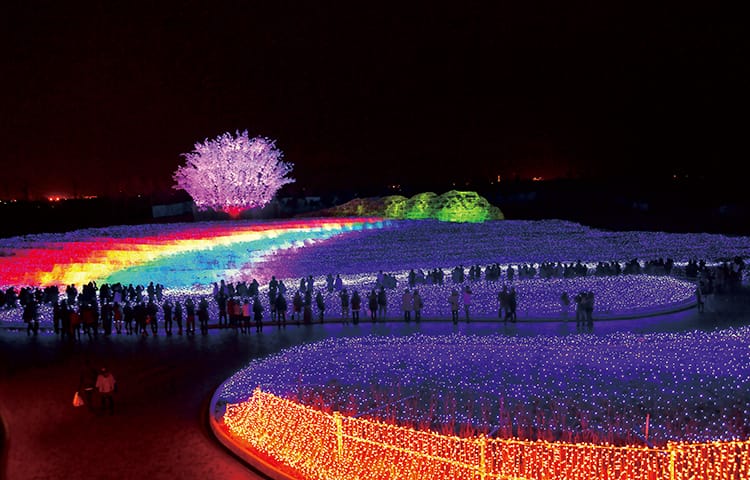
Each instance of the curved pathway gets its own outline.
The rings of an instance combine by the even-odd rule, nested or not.
[[[370,334],[405,335],[420,331],[431,335],[457,331],[478,334],[503,332],[510,335],[561,334],[575,333],[575,326],[561,322],[503,324],[495,322],[460,323],[454,326],[450,321],[413,323],[394,322],[373,324],[363,320],[358,326],[331,323],[302,326],[291,325],[283,329],[266,326],[261,334],[239,335],[227,330],[211,330],[209,335],[190,338],[176,336],[103,338],[74,344],[62,344],[53,333],[43,332],[34,337],[8,329],[0,329],[0,413],[7,427],[8,439],[2,446],[0,477],[23,480],[60,478],[73,479],[247,479],[266,478],[231,453],[213,437],[206,423],[206,411],[214,389],[251,359],[273,353],[296,344],[316,341],[332,336],[350,336]],[[735,296],[710,299],[705,314],[698,314],[695,309],[647,318],[595,322],[593,334],[602,334],[623,330],[647,332],[704,329],[750,324],[750,293]],[[107,365],[117,378],[119,387],[113,417],[71,406],[72,396],[77,387],[79,372],[86,357],[95,365]]]

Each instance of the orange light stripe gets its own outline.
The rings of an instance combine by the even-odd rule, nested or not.
[[[697,443],[668,443],[665,448],[537,441],[480,437],[465,438],[345,416],[337,412],[326,413],[257,389],[247,401],[228,405],[223,419],[227,432],[250,450],[258,451],[299,473],[299,479],[437,479],[462,480],[488,479],[547,480],[733,480],[750,478],[750,440]]]

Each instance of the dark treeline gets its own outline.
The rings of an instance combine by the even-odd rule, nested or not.
[[[258,218],[277,217],[286,218],[318,208],[328,208],[356,198],[397,194],[408,196],[427,191],[440,194],[452,189],[476,191],[502,210],[507,219],[565,219],[598,228],[617,230],[644,230],[674,232],[699,232],[750,235],[750,199],[736,182],[680,178],[670,178],[645,182],[619,178],[608,180],[577,180],[565,179],[548,181],[504,180],[500,183],[476,180],[457,184],[390,185],[379,189],[332,189],[323,193],[280,191],[283,202],[260,213]],[[191,212],[172,216],[154,216],[153,207],[190,200],[184,192],[166,192],[143,196],[64,200],[59,202],[39,201],[0,202],[0,238],[31,233],[62,232],[83,228],[116,225],[203,220],[222,217]]]
[[[151,199],[144,197],[134,197],[132,198],[112,198],[70,199],[56,202],[44,201],[3,201],[0,205],[0,238],[36,233],[51,233],[64,232],[84,228],[150,223],[155,221],[152,217]]]
[[[508,219],[533,219],[556,218],[574,221],[593,227],[614,230],[640,230],[649,231],[721,233],[733,235],[750,235],[750,199],[736,181],[721,182],[697,179],[676,178],[646,183],[623,180],[562,180],[543,182],[510,182],[503,184],[502,188],[480,192],[493,204],[498,206]]]

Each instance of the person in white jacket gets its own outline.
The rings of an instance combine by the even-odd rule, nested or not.
[[[114,401],[113,396],[116,385],[116,381],[113,375],[108,370],[106,367],[102,367],[96,379],[96,388],[100,395],[101,399],[102,410],[108,409],[110,415],[114,414]]]

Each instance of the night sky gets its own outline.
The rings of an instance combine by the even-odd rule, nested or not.
[[[196,142],[237,130],[273,138],[294,168],[295,184],[285,187],[306,190],[379,187],[390,183],[421,184],[533,177],[650,177],[675,174],[715,177],[733,161],[746,159],[745,133],[748,43],[740,16],[705,3],[561,2],[321,2],[187,1],[177,2],[13,2],[0,14],[0,136],[2,161],[0,196],[66,194],[146,193],[170,189],[171,175]]]

